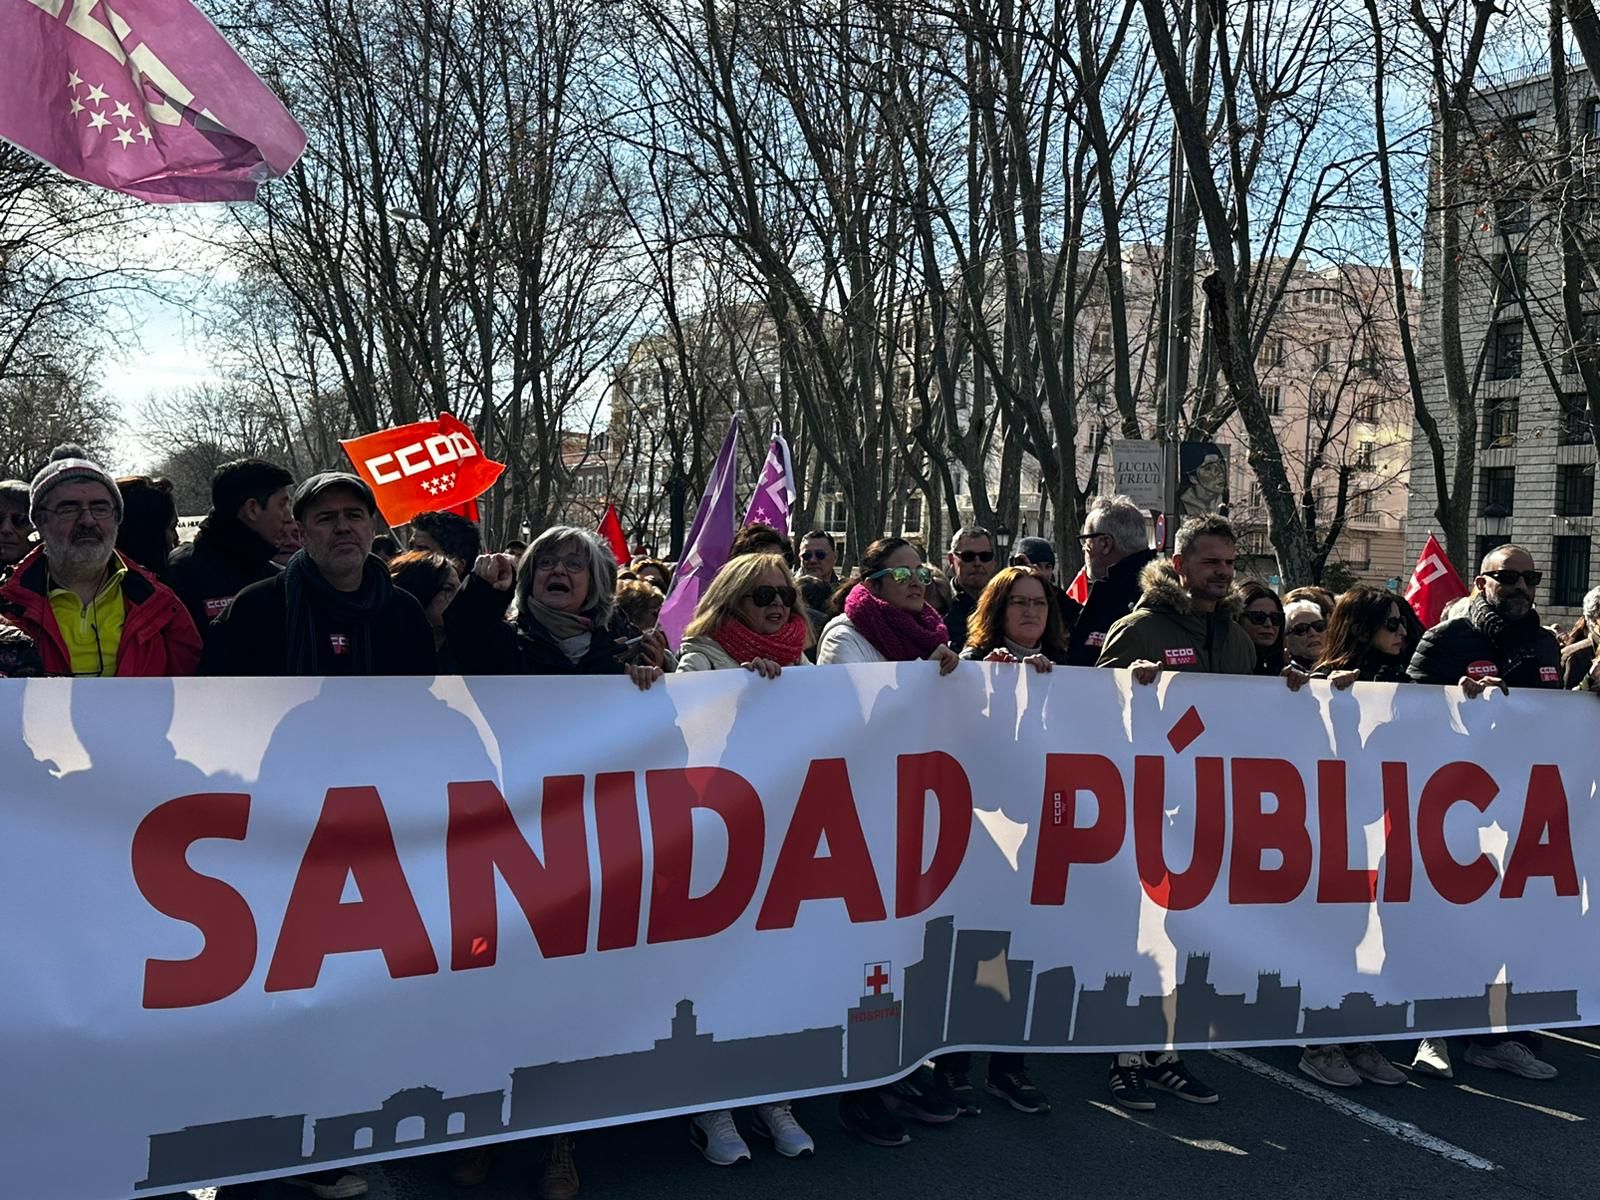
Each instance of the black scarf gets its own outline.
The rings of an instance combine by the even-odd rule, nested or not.
[[[1469,606],[1468,617],[1471,623],[1490,640],[1495,649],[1495,656],[1503,679],[1511,676],[1515,670],[1538,655],[1538,635],[1541,629],[1536,611],[1531,606],[1526,617],[1517,621],[1509,620],[1494,609],[1480,595],[1473,598]]]
[[[348,629],[351,674],[359,676],[372,673],[371,617],[386,604],[392,593],[392,584],[385,564],[370,554],[364,564],[362,582],[357,592],[344,592],[333,588],[303,549],[293,555],[284,569],[287,625],[287,670],[290,675],[324,675],[324,655],[329,652],[330,623]]]

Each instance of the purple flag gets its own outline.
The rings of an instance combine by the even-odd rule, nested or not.
[[[166,203],[253,200],[259,183],[287,173],[306,146],[306,136],[274,94],[251,70],[190,0],[118,0],[114,10],[105,0],[0,0],[0,136],[74,177],[147,201]]]
[[[756,488],[751,498],[742,523],[746,525],[759,521],[771,525],[782,535],[789,537],[789,516],[796,493],[793,484],[789,446],[781,434],[776,430]]]
[[[734,534],[735,477],[737,453],[738,417],[736,413],[731,421],[705,492],[702,497],[675,573],[670,594],[661,608],[658,623],[674,649],[680,645],[683,630],[692,618],[703,589],[728,560]]]

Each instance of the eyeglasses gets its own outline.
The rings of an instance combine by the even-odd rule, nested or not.
[[[931,583],[933,576],[932,570],[924,565],[915,568],[901,567],[886,568],[872,573],[866,576],[867,580],[887,579],[897,584],[909,584],[913,580],[924,585]]]
[[[1384,620],[1381,627],[1388,632],[1395,633],[1403,631],[1406,627],[1406,623],[1402,617],[1391,617]]]
[[[1537,587],[1542,577],[1542,572],[1535,570],[1520,571],[1507,568],[1483,572],[1484,576],[1491,579],[1504,586],[1514,585],[1520,578],[1531,588]]]
[[[1312,632],[1321,634],[1326,632],[1327,626],[1327,620],[1320,620],[1311,622],[1299,624],[1286,630],[1290,634],[1297,637],[1303,637]]]
[[[986,563],[994,560],[995,555],[993,550],[987,551],[963,551],[953,555],[964,563],[982,562]]]
[[[575,555],[560,556],[552,555],[539,555],[534,562],[536,570],[545,571],[553,570],[559,566],[563,568],[570,574],[580,574],[586,569],[587,565],[584,559]]]
[[[108,501],[94,501],[87,504],[75,501],[68,501],[49,509],[45,510],[50,516],[69,521],[77,521],[86,511],[95,521],[103,521],[109,519],[115,511],[112,503]]]
[[[794,608],[797,596],[796,588],[788,586],[759,585],[744,595],[758,607],[763,608],[770,606],[776,601],[789,608]]]
[[[1021,609],[1048,608],[1049,602],[1047,598],[1041,597],[1011,596],[1007,600],[1008,607]]]
[[[1100,536],[1109,536],[1103,531],[1094,531],[1090,532],[1083,532],[1077,535],[1079,541],[1084,542]]]
[[[821,550],[807,550],[802,553],[801,557],[803,561],[824,561],[828,556],[831,551]]]
[[[1281,628],[1285,622],[1284,614],[1278,612],[1246,611],[1241,615],[1245,621],[1258,626],[1270,624]]]

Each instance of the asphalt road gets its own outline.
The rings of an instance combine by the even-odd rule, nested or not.
[[[1454,1081],[1417,1080],[1396,1088],[1326,1089],[1297,1072],[1294,1049],[1224,1051],[1189,1055],[1190,1066],[1223,1094],[1217,1106],[1197,1106],[1159,1094],[1155,1113],[1129,1114],[1109,1103],[1103,1058],[1087,1056],[1034,1056],[1029,1069],[1055,1106],[1047,1117],[1017,1114],[987,1096],[983,1114],[938,1127],[913,1127],[913,1143],[893,1150],[859,1144],[839,1127],[828,1099],[800,1100],[794,1111],[818,1143],[815,1159],[786,1161],[752,1138],[753,1161],[733,1168],[710,1167],[690,1145],[683,1118],[580,1134],[577,1159],[584,1197],[618,1200],[779,1197],[789,1200],[852,1200],[870,1197],[1134,1198],[1221,1197],[1272,1200],[1382,1200],[1421,1196],[1503,1200],[1600,1198],[1600,1028],[1548,1034],[1542,1054],[1562,1075],[1543,1084],[1457,1064]],[[363,1168],[373,1200],[521,1200],[536,1196],[541,1160],[536,1141],[497,1147],[490,1181],[469,1191],[451,1186],[443,1158],[402,1160]],[[266,1183],[247,1190],[227,1189],[222,1200],[291,1200],[308,1194]],[[1408,1059],[1414,1042],[1391,1043],[1395,1060]]]

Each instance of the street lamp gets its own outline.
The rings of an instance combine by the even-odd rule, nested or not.
[[[994,531],[994,538],[996,545],[997,559],[1004,562],[1007,558],[1014,534],[1011,528],[1005,525],[998,525]]]

